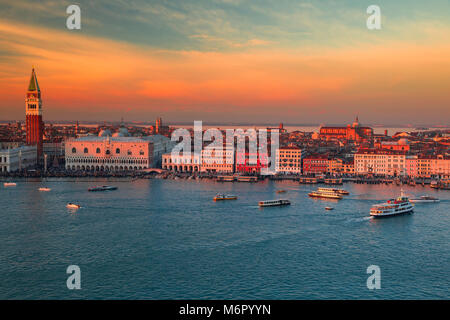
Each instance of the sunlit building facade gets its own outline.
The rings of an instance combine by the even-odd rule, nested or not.
[[[65,155],[66,169],[70,170],[103,171],[121,171],[140,170],[160,167],[162,154],[171,151],[173,143],[166,137],[158,135],[140,138],[119,136],[113,137],[108,135],[104,136],[87,136],[76,139],[70,139],[65,142]]]

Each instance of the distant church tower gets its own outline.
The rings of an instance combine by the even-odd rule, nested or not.
[[[161,119],[160,117],[156,119],[155,127],[155,131],[158,135],[161,131],[162,127],[162,117]]]
[[[26,98],[26,143],[30,145],[37,145],[38,162],[42,156],[43,150],[43,131],[44,127],[42,119],[42,107],[41,92],[38,83],[35,71],[33,67]]]

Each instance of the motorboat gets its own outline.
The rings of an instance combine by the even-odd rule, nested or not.
[[[414,211],[414,205],[409,201],[408,197],[404,195],[403,190],[401,195],[395,199],[389,200],[385,203],[374,205],[370,210],[370,215],[376,218],[382,217],[386,217],[403,214],[410,213]]]
[[[17,186],[17,184],[13,182],[5,182],[4,185],[4,187],[10,187]]]
[[[234,195],[217,194],[213,199],[215,201],[232,200],[237,200],[238,197]]]
[[[289,205],[292,203],[288,200],[284,199],[280,199],[276,200],[269,200],[261,201],[257,204],[261,207],[281,206]]]
[[[87,190],[91,192],[104,191],[108,191],[115,190],[118,188],[114,186],[95,186],[97,187],[90,188]]]
[[[415,203],[434,203],[439,202],[441,201],[437,198],[431,196],[425,195],[423,195],[418,198],[410,199],[410,202]]]
[[[277,190],[276,193],[281,194],[282,193],[286,193],[286,190]]]
[[[66,206],[67,208],[72,209],[77,209],[81,208],[81,206],[76,204],[70,203],[69,202]]]
[[[325,207],[325,210],[330,210],[328,211],[333,210],[335,209],[332,207],[327,207],[329,206]]]
[[[44,192],[48,192],[51,191],[51,188],[45,187],[41,187],[37,190]]]

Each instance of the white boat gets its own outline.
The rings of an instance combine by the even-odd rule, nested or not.
[[[341,194],[335,193],[337,192],[326,190],[328,191],[322,191],[316,190],[318,191],[314,191],[308,194],[310,197],[321,198],[325,198],[339,200],[343,198]]]
[[[370,215],[374,217],[374,218],[385,217],[409,213],[413,212],[414,206],[404,194],[402,190],[401,195],[396,199],[389,200],[385,203],[374,205],[370,210]]]
[[[4,185],[4,187],[10,187],[18,185],[17,184],[13,182],[5,182]]]
[[[278,200],[269,200],[261,201],[257,204],[261,207],[265,207],[278,206],[290,205],[292,203],[288,200],[284,199],[280,199]]]
[[[37,190],[45,192],[51,191],[51,188],[43,187],[41,187]]]
[[[238,197],[234,195],[217,194],[213,199],[214,201],[231,200],[237,200]]]
[[[437,198],[430,196],[425,195],[418,198],[412,199],[410,199],[410,202],[415,203],[434,203],[439,202],[441,201]]]
[[[325,207],[325,210],[331,211],[329,210],[334,210],[334,208],[332,207],[327,207],[329,206]]]
[[[69,202],[66,206],[67,208],[72,209],[77,209],[81,208],[81,206],[76,204],[70,203]]]
[[[319,187],[317,191],[322,192],[332,192],[343,195],[348,195],[350,194],[349,191],[343,189],[335,188],[329,188]]]

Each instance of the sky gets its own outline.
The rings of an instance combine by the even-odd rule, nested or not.
[[[124,121],[151,121],[160,116],[167,122],[190,122],[195,121],[233,123],[351,123],[357,114],[362,124],[405,124],[450,125],[450,0],[407,1],[395,0],[309,0],[185,0],[181,1],[121,0],[72,1],[0,0],[0,120],[23,120],[25,116],[25,95],[32,67],[35,66],[43,100],[44,121],[69,120]],[[81,30],[69,30],[66,26],[66,9],[72,3],[81,7]],[[381,8],[381,30],[368,30],[366,8],[373,3]]]

